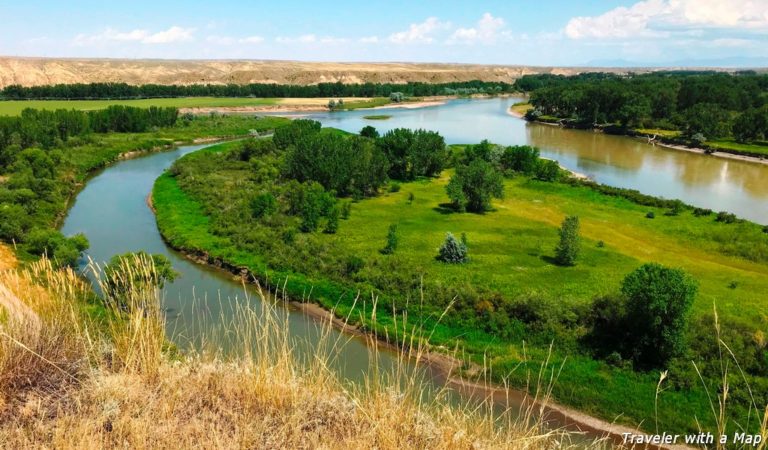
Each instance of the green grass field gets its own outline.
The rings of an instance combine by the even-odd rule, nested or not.
[[[440,178],[400,184],[400,190],[353,203],[350,219],[342,220],[337,234],[298,234],[295,245],[266,244],[270,249],[244,244],[258,239],[259,227],[232,219],[242,215],[238,206],[258,187],[241,184],[253,169],[248,163],[211,159],[238,144],[226,144],[189,155],[179,161],[196,195],[185,191],[175,177],[166,174],[157,181],[153,192],[160,230],[173,247],[206,253],[275,280],[285,280],[286,293],[300,299],[309,291],[313,300],[343,316],[350,314],[356,292],[368,292],[381,278],[396,283],[429,283],[433,291],[458,286],[460,292],[482,288],[511,299],[526,295],[545,305],[552,314],[575,315],[580,308],[588,308],[595,297],[616,292],[624,276],[647,260],[685,269],[701,284],[693,310],[694,323],[711,316],[715,305],[722,321],[756,336],[766,330],[767,255],[736,246],[737,242],[764,249],[767,235],[754,223],[726,224],[715,222],[713,216],[695,217],[688,210],[677,216],[667,216],[664,209],[640,206],[625,199],[603,195],[590,188],[535,181],[520,176],[505,181],[505,200],[494,200],[494,210],[484,214],[456,213],[442,205],[448,200],[444,189],[452,171],[446,170]],[[540,331],[537,338],[521,330],[508,339],[455,319],[439,323],[427,321],[433,345],[449,348],[459,345],[467,359],[490,368],[496,380],[506,379],[516,386],[526,387],[530,373],[535,374],[547,357],[547,347],[551,342],[555,350],[547,369],[559,373],[552,392],[558,401],[603,418],[650,428],[657,415],[653,407],[658,372],[638,372],[593,359],[555,331]],[[670,369],[675,383],[689,388],[667,388],[659,398],[658,411],[659,426],[679,432],[697,430],[697,419],[705,428],[714,426],[705,392],[691,367]],[[561,267],[550,262],[558,239],[557,229],[564,217],[573,213],[581,217],[582,253],[576,267]],[[448,265],[434,260],[446,232],[467,235],[471,261],[462,265]],[[334,255],[354,255],[364,260],[365,268],[355,281],[340,278]],[[380,307],[376,324],[361,316],[362,324],[392,335],[394,319],[388,306]],[[715,355],[694,355],[709,384],[717,381]],[[388,226],[396,222],[400,241],[395,255],[381,255]],[[227,222],[237,228],[230,238],[215,233]],[[696,327],[698,335],[713,336],[714,328],[707,324]],[[732,379],[732,388],[743,394],[744,386]],[[380,301],[387,306],[392,298],[382,291]],[[473,307],[465,308],[461,314],[477,314]],[[654,219],[645,218],[650,210],[656,214]],[[225,204],[227,213],[217,213]]]
[[[60,109],[92,110],[105,108],[111,105],[119,105],[139,107],[148,107],[153,106],[186,108],[199,107],[223,107],[273,105],[278,103],[280,99],[272,98],[225,98],[203,97],[189,97],[187,98],[169,98],[122,100],[41,100],[19,101],[0,101],[0,115],[19,115],[21,111],[27,108],[55,110]]]

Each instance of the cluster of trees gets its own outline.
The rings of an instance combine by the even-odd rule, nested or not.
[[[178,113],[175,108],[150,108],[146,109],[115,106],[103,110],[93,111],[58,110],[54,111],[26,109],[17,117],[0,117],[0,220],[0,241],[22,244],[22,248],[32,255],[47,255],[61,265],[75,265],[79,256],[89,245],[84,236],[64,237],[60,232],[51,229],[51,222],[65,206],[70,192],[74,189],[74,181],[67,166],[69,140],[87,141],[91,133],[122,132],[141,132],[150,128],[173,125],[176,121]]]
[[[540,158],[539,150],[529,146],[511,146],[503,147],[484,140],[480,144],[465,146],[463,157],[459,157],[456,166],[456,171],[445,188],[455,210],[482,213],[491,208],[491,199],[496,198],[503,198],[503,175],[523,174],[544,181],[555,181],[560,177],[561,169],[556,161]]]
[[[273,140],[278,149],[285,151],[282,174],[286,177],[302,182],[316,181],[327,190],[343,197],[348,196],[361,197],[375,195],[388,179],[407,181],[422,177],[433,177],[441,172],[448,155],[444,139],[438,133],[422,130],[396,129],[379,136],[375,129],[368,126],[360,136],[349,135],[332,129],[322,130],[319,122],[301,119],[293,121],[291,125],[276,130]]]
[[[406,96],[426,96],[452,94],[465,95],[479,93],[493,94],[503,92],[509,92],[512,88],[512,84],[500,82],[488,82],[476,80],[466,82],[432,83],[410,82],[405,84],[385,83],[346,84],[339,82],[307,85],[263,84],[265,83],[243,85],[233,84],[224,85],[212,84],[172,85],[159,85],[155,84],[135,85],[120,83],[64,84],[36,86],[9,85],[0,91],[0,98],[10,100],[55,99],[128,99],[178,97],[253,97],[271,98],[292,97],[388,97],[393,93],[399,93]]]
[[[528,119],[537,119],[543,116],[550,116],[590,126],[609,124],[617,124],[622,127],[643,127],[681,130],[688,138],[698,134],[709,140],[733,135],[744,141],[763,139],[768,131],[764,125],[765,106],[768,101],[768,76],[747,72],[732,74],[700,72],[659,72],[641,75],[585,74],[570,77],[547,75],[529,75],[516,81],[515,88],[531,93],[530,101],[534,108],[528,114]]]
[[[0,116],[0,172],[11,163],[15,155],[21,150],[32,147],[41,147],[46,149],[58,146],[72,137],[86,135],[92,132],[102,133],[111,132],[143,132],[155,127],[162,127],[174,125],[178,117],[178,110],[174,108],[139,108],[115,105],[101,110],[88,111],[66,110],[62,109],[53,111],[48,110],[26,109],[17,117]]]

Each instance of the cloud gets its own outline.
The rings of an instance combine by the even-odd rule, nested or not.
[[[258,44],[263,42],[264,38],[260,36],[250,36],[238,39],[239,44],[240,43],[247,44]]]
[[[477,42],[486,43],[495,43],[500,37],[510,38],[512,33],[504,30],[506,24],[504,19],[492,15],[486,12],[477,23],[475,27],[467,28],[460,28],[455,31],[450,38],[448,42],[457,42],[472,43]]]
[[[423,23],[411,24],[408,30],[394,33],[389,36],[389,41],[397,44],[414,43],[432,43],[434,40],[434,34],[439,31],[444,30],[450,27],[450,23],[446,22],[441,22],[437,17],[429,17]]]
[[[145,44],[164,44],[178,42],[184,42],[193,40],[194,28],[184,28],[177,26],[173,26],[166,30],[154,33],[144,29],[135,29],[130,31],[124,32],[109,28],[100,33],[91,35],[83,34],[79,34],[74,38],[73,43],[78,46],[85,46],[103,44],[109,42],[135,42]]]
[[[572,18],[565,27],[565,35],[572,39],[595,38],[599,39],[606,38],[667,37],[676,32],[684,32],[704,28],[740,30],[768,30],[768,2],[761,0],[644,0],[636,3],[629,7],[618,7],[598,16]]]
[[[306,34],[301,36],[293,37],[278,37],[274,40],[279,43],[313,43],[317,41],[316,35],[312,34]]]

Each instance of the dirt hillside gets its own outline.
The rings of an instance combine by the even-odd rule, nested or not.
[[[594,69],[572,68],[448,64],[384,63],[348,63],[240,60],[139,60],[117,59],[64,59],[0,57],[0,88],[12,84],[19,84],[27,86],[63,83],[120,82],[132,84],[188,84],[205,83],[222,84],[233,83],[240,84],[257,83],[310,84],[340,81],[346,83],[377,82],[443,82],[477,80],[510,82],[524,74],[541,73],[572,74]]]

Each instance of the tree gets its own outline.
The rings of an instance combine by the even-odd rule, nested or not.
[[[699,133],[709,139],[713,139],[725,136],[730,132],[731,126],[729,112],[715,104],[709,103],[700,103],[694,105],[684,112],[684,116],[686,124],[685,133],[689,137]]]
[[[680,269],[668,268],[656,263],[647,263],[626,276],[622,283],[621,290],[627,301],[627,315],[631,320],[632,331],[628,334],[634,352],[633,357],[641,366],[652,367],[663,367],[671,358],[681,355],[686,348],[685,335],[690,310],[697,291],[697,283]]]
[[[559,231],[560,239],[559,243],[555,251],[555,260],[559,265],[566,266],[574,266],[580,252],[579,219],[577,216],[567,216],[564,220]]]
[[[540,153],[538,148],[527,146],[510,146],[505,148],[501,158],[501,167],[505,170],[510,170],[529,175],[534,174],[538,166],[540,158]]]
[[[391,224],[388,229],[385,246],[380,252],[386,255],[393,254],[397,248],[399,239],[397,233],[397,224]]]
[[[375,139],[379,137],[379,134],[375,127],[374,127],[370,125],[366,125],[366,126],[362,128],[359,134],[360,136],[368,138]]]
[[[259,218],[270,215],[277,211],[277,201],[273,194],[268,192],[265,192],[258,195],[251,200],[251,209],[254,218]]]
[[[285,149],[292,145],[294,145],[307,136],[319,133],[321,126],[320,122],[307,119],[296,119],[286,126],[279,127],[274,131],[273,140],[274,144],[280,149]]]
[[[449,263],[463,263],[467,261],[468,257],[468,250],[465,242],[456,239],[452,233],[448,232],[444,241],[438,251],[437,260]]]
[[[459,166],[446,187],[446,191],[453,204],[458,209],[481,213],[491,208],[491,198],[503,198],[503,176],[491,164],[481,159],[476,159],[466,166]]]

